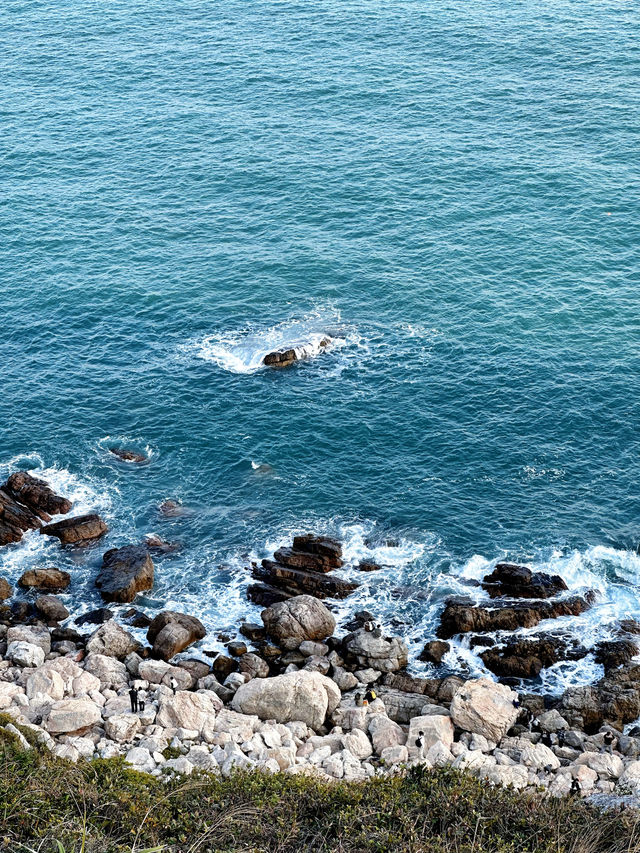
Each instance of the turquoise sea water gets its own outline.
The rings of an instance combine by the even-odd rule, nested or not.
[[[0,554],[0,570],[14,581],[28,565],[63,564],[74,572],[73,607],[97,605],[92,583],[103,550],[153,532],[185,543],[181,553],[156,560],[157,589],[141,603],[150,609],[168,604],[202,614],[210,629],[228,629],[246,614],[247,555],[262,556],[296,530],[314,529],[340,534],[351,557],[375,558],[386,564],[344,610],[366,602],[391,626],[395,619],[416,650],[431,635],[443,598],[502,556],[561,572],[573,590],[595,585],[601,596],[592,614],[568,625],[590,643],[609,635],[617,616],[640,615],[640,382],[639,8],[633,2],[372,2],[232,0],[7,2],[0,6],[0,472],[27,466],[109,519],[113,531],[97,550],[66,555],[37,535]],[[334,347],[284,373],[259,369],[260,357],[274,345],[310,343],[329,333]],[[596,665],[563,665],[547,676],[547,688],[595,676]],[[138,468],[116,461],[105,448],[115,444],[148,449],[151,463]],[[180,498],[192,514],[163,521],[156,506],[165,498]],[[460,646],[449,662],[477,669],[479,660]]]

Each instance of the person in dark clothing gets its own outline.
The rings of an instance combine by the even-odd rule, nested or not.
[[[365,693],[365,698],[367,702],[371,702],[375,700],[377,698],[377,694],[375,692],[372,688],[369,688]]]
[[[131,713],[137,713],[138,709],[138,689],[133,685],[129,691],[129,693],[131,704]]]

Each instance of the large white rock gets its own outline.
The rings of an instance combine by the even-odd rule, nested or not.
[[[375,636],[373,632],[367,632],[363,628],[345,637],[344,646],[347,657],[353,660],[362,668],[370,668],[379,672],[390,672],[395,671],[407,665],[408,659],[408,649],[405,642],[399,637],[391,637]]]
[[[76,732],[89,728],[101,721],[100,709],[91,701],[87,699],[68,699],[55,702],[52,706],[46,721],[46,729],[53,734]]]
[[[383,751],[393,747],[405,745],[407,739],[405,733],[399,725],[382,714],[378,714],[369,718],[368,729],[376,753],[381,756]]]
[[[215,713],[223,708],[222,703],[216,695],[209,691],[195,693],[184,691],[179,691],[174,695],[166,696],[161,699],[156,719],[156,724],[168,728],[181,728],[194,730],[200,733],[208,723],[215,722]]]
[[[601,779],[610,780],[618,779],[624,773],[624,765],[622,759],[618,756],[614,754],[590,752],[585,752],[576,759],[575,765],[585,765],[595,771]]]
[[[102,688],[108,688],[117,689],[128,684],[128,674],[125,665],[115,658],[98,653],[94,653],[87,656],[84,663],[85,670],[99,679]]]
[[[64,697],[65,687],[63,679],[59,672],[54,669],[43,666],[34,671],[27,679],[26,686],[26,693],[30,700],[39,695],[47,696],[54,700],[60,700]]]
[[[116,714],[108,718],[105,722],[105,733],[110,739],[119,743],[130,742],[140,729],[141,725],[139,717],[136,715],[128,713],[129,714]]]
[[[517,694],[505,685],[498,684],[488,679],[474,679],[463,684],[455,691],[450,708],[451,716],[456,726],[464,731],[477,733],[497,743],[503,738],[516,721],[519,711],[514,705],[517,700]]]
[[[24,641],[12,641],[8,645],[5,657],[17,666],[28,668],[34,668],[39,667],[44,663],[45,657],[45,653],[39,645]]]
[[[10,682],[0,682],[0,710],[6,710],[13,702],[14,698],[20,694],[24,694],[22,688],[17,684]]]
[[[112,619],[110,619],[98,627],[89,638],[86,644],[86,653],[96,653],[118,658],[122,660],[131,652],[139,648],[139,644],[133,636]]]
[[[341,694],[334,682],[320,673],[303,670],[265,679],[255,679],[239,687],[232,701],[232,708],[241,713],[254,714],[264,720],[273,719],[280,723],[285,723],[295,720],[301,721],[317,730],[324,723],[326,716],[334,711],[340,702]]]
[[[373,749],[368,737],[362,730],[356,729],[342,736],[342,742],[344,749],[348,751],[359,760],[363,760],[372,755]]]
[[[46,656],[51,650],[51,639],[49,631],[45,626],[27,626],[19,625],[8,628],[6,639],[8,645],[14,642],[25,642],[39,646]]]
[[[640,760],[629,762],[620,778],[621,783],[625,784],[634,789],[640,788]]]
[[[410,751],[416,746],[416,741],[420,736],[421,731],[424,743],[423,750],[423,755],[433,746],[438,743],[443,744],[448,750],[454,739],[454,727],[450,717],[442,715],[428,715],[415,717],[411,720],[407,744]]]
[[[550,748],[541,743],[536,744],[528,743],[523,748],[520,754],[519,764],[538,770],[547,769],[555,770],[560,767],[560,760]]]
[[[141,661],[138,667],[138,676],[152,684],[163,684],[166,686],[171,686],[171,679],[175,679],[177,685],[177,689],[184,690],[190,689],[194,684],[194,680],[191,674],[186,670],[180,667],[174,666],[164,661],[160,660],[149,659]]]

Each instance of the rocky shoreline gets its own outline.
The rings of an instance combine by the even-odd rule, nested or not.
[[[29,746],[14,723],[33,729],[55,755],[68,760],[121,756],[134,768],[155,775],[206,770],[226,776],[236,769],[312,774],[324,779],[365,780],[380,774],[403,773],[407,767],[452,765],[497,785],[546,790],[550,796],[602,794],[626,797],[640,793],[640,728],[622,731],[640,717],[640,665],[634,663],[640,624],[621,622],[619,639],[600,644],[594,651],[606,674],[592,686],[569,688],[562,696],[545,697],[513,688],[558,660],[587,655],[587,651],[557,628],[531,640],[512,632],[567,614],[578,615],[593,605],[594,595],[570,596],[562,579],[510,564],[498,564],[482,583],[492,600],[481,605],[460,597],[445,603],[437,637],[426,642],[421,658],[438,665],[448,650],[448,639],[466,633],[501,682],[450,675],[424,679],[408,673],[408,649],[402,637],[388,635],[372,613],[357,612],[346,626],[339,626],[326,600],[347,597],[356,586],[333,573],[342,567],[342,548],[337,540],[308,534],[252,568],[254,579],[247,596],[264,606],[260,623],[239,625],[244,640],[228,641],[227,652],[208,660],[188,656],[187,650],[206,636],[204,625],[193,615],[164,611],[152,619],[134,608],[119,617],[129,625],[120,625],[106,606],[62,627],[71,615],[56,594],[70,586],[70,575],[49,566],[23,573],[17,596],[5,578],[0,580],[0,650],[0,712],[14,719],[3,726]],[[72,505],[26,472],[16,472],[0,489],[0,545],[18,543],[25,531],[39,529],[68,548],[98,541],[108,527],[95,513],[51,523],[51,515],[68,514]],[[153,552],[169,545],[154,539],[105,552],[96,584],[105,603],[133,603],[137,594],[154,586]],[[512,633],[498,643],[485,635],[496,630]],[[128,629],[146,628],[146,642],[140,642]]]

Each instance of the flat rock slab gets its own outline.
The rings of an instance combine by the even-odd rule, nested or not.
[[[108,527],[98,514],[94,513],[71,518],[52,524],[47,525],[40,528],[40,533],[46,535],[58,538],[63,545],[82,544],[96,540],[108,532]]]
[[[55,568],[46,568],[44,569],[33,569],[25,571],[18,581],[18,585],[23,588],[30,589],[35,589],[45,591],[58,591],[66,589],[70,585],[71,577],[69,573]]]
[[[151,589],[154,581],[154,566],[153,561],[146,547],[141,545],[131,545],[108,551],[103,555],[103,564],[95,582],[104,600],[110,602],[126,603],[133,601],[138,592]]]

